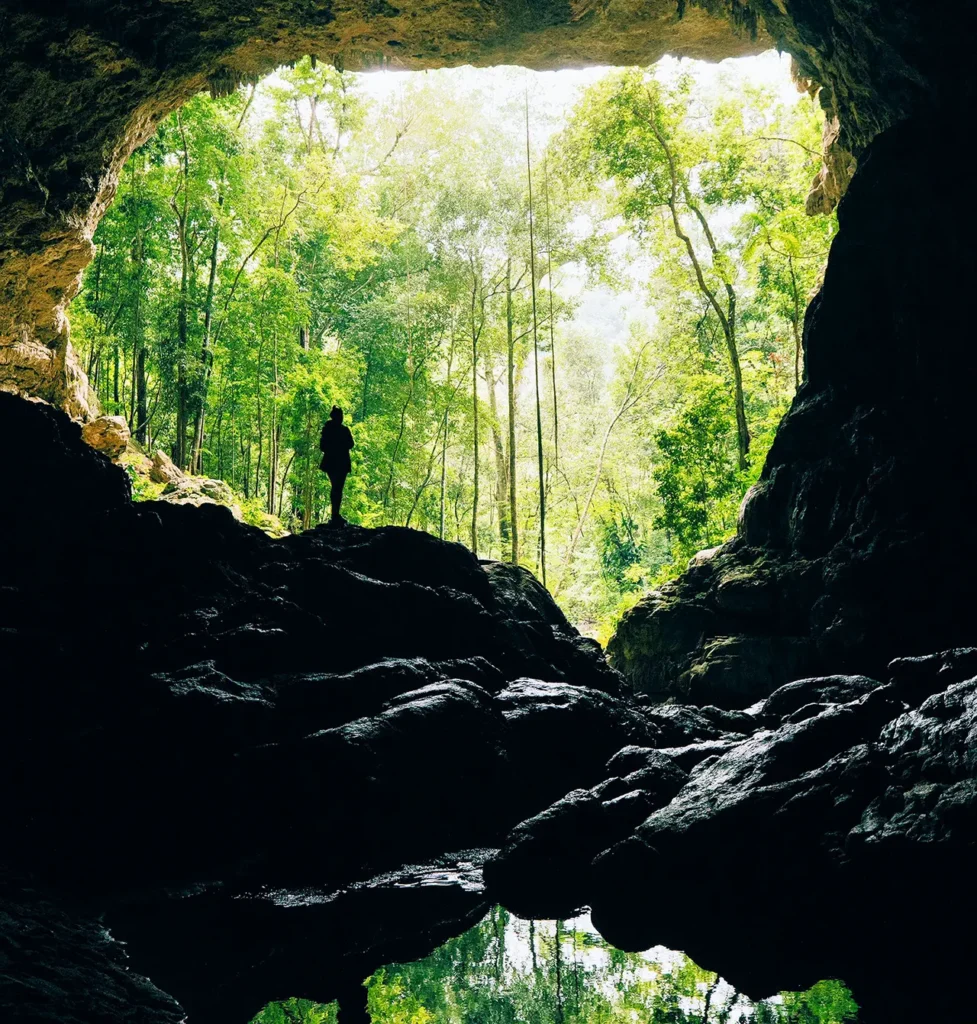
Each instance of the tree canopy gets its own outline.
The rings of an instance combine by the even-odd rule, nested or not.
[[[714,973],[701,969],[685,955],[659,947],[642,953],[627,953],[606,944],[585,917],[566,922],[526,922],[513,918],[501,908],[494,908],[481,923],[416,963],[389,965],[366,980],[369,1013],[374,1024],[627,1024],[819,1024],[846,1024],[856,1019],[858,1008],[846,986],[837,980],[824,980],[805,992],[787,993],[757,1003],[749,1000]],[[336,1024],[336,1006],[294,999],[268,1005],[254,1019],[253,1024]]]
[[[731,536],[740,499],[759,473],[772,434],[803,374],[800,325],[834,232],[833,218],[804,216],[804,198],[819,161],[820,113],[808,97],[789,104],[743,75],[706,90],[695,74],[656,69],[609,72],[574,97],[565,113],[539,103],[529,73],[499,70],[489,87],[452,88],[450,75],[406,76],[400,90],[373,100],[364,78],[306,59],[268,81],[219,99],[198,95],[168,119],[127,164],[116,199],[95,234],[96,253],[71,312],[73,338],[106,411],[123,415],[143,449],[164,449],[182,468],[230,483],[249,514],[274,513],[292,530],[309,529],[326,515],[329,485],[319,470],[318,430],[333,403],[344,407],[356,440],[344,511],[355,524],[406,524],[468,545],[480,555],[515,560],[541,575],[575,621],[598,634],[647,588],[675,573],[694,552]],[[615,293],[638,296],[626,331],[612,342],[582,307]]]

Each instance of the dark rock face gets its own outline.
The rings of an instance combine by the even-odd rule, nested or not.
[[[112,938],[93,914],[65,906],[33,885],[29,878],[4,876],[0,881],[0,1001],[6,1021],[59,1021],[65,1024],[112,1024],[124,1020],[138,1021],[142,1024],[181,1024],[185,1014],[175,1000],[132,971],[121,944]]]
[[[745,708],[794,678],[842,672],[881,677],[889,660],[973,643],[973,603],[966,582],[977,569],[977,554],[961,533],[977,498],[970,434],[971,382],[977,370],[977,351],[971,346],[940,346],[934,339],[970,337],[972,329],[966,305],[933,302],[946,266],[958,267],[968,280],[977,270],[977,258],[968,240],[973,212],[957,210],[953,197],[957,160],[941,141],[952,122],[935,117],[907,122],[882,134],[865,152],[839,212],[839,225],[821,291],[809,308],[805,328],[806,378],[778,433],[758,483],[744,502],[737,538],[708,557],[698,557],[681,578],[628,613],[608,648],[611,660],[638,688],[656,697]]]
[[[621,681],[596,647],[579,637],[538,584],[507,566],[481,567],[467,549],[406,529],[321,529],[276,541],[236,521],[226,508],[130,503],[127,477],[82,441],[79,427],[48,406],[0,393],[3,463],[25,498],[23,512],[7,516],[0,572],[0,657],[6,670],[0,737],[5,869],[20,880],[29,874],[31,892],[12,887],[9,942],[52,919],[52,943],[86,963],[77,985],[105,991],[118,1016],[93,1002],[89,1019],[166,1021],[177,1005],[136,978],[118,979],[122,950],[94,924],[101,917],[134,960],[199,1020],[245,1021],[267,999],[297,994],[327,999],[349,991],[385,960],[423,955],[484,913],[477,852],[435,866],[447,851],[499,845],[509,828],[561,796],[570,784],[596,785],[608,757],[626,744],[653,742],[658,730],[648,716],[621,696]],[[19,985],[0,983],[2,1019],[69,1020],[75,990],[25,1001]]]
[[[360,980],[386,961],[418,958],[478,920],[492,900],[535,917],[564,916],[587,904],[608,940],[629,949],[669,943],[755,997],[840,975],[864,1006],[863,1024],[910,1024],[922,1008],[944,1019],[966,1019],[969,989],[932,980],[967,976],[975,939],[955,926],[977,911],[972,858],[977,835],[977,648],[893,662],[885,676],[833,675],[793,680],[746,709],[638,704],[529,577],[511,567],[479,564],[466,550],[408,530],[321,529],[278,541],[237,522],[226,509],[130,503],[124,474],[81,441],[80,428],[49,407],[0,394],[0,437],[39,438],[33,446],[8,446],[3,461],[26,495],[63,499],[9,520],[0,572],[0,653],[6,670],[0,740],[5,835],[0,892],[0,947],[12,968],[0,976],[0,1015],[8,1021],[168,1024],[180,1020],[238,1024],[274,997],[340,998],[344,1020],[364,1021]],[[710,614],[760,614],[742,573]]]
[[[734,986],[753,996],[806,987],[821,977],[842,977],[852,986],[866,1023],[911,1021],[922,1008],[936,1019],[963,1019],[970,996],[966,986],[933,981],[964,976],[975,951],[972,930],[959,927],[977,910],[977,888],[972,879],[977,823],[977,765],[973,755],[977,710],[977,650],[893,662],[886,686],[861,677],[832,677],[793,684],[776,691],[757,712],[755,730],[685,773],[670,751],[627,748],[609,762],[605,781],[590,790],[577,789],[513,830],[504,848],[485,868],[490,897],[526,913],[549,918],[590,904],[594,922],[610,942],[635,951],[659,942],[688,952],[697,962],[717,968]],[[819,708],[800,721],[782,717],[810,698]],[[711,751],[717,741],[705,739],[696,744]]]

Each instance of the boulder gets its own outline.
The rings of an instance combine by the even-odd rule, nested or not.
[[[243,522],[244,518],[242,510],[231,488],[223,481],[185,475],[167,484],[158,500],[172,504],[199,507],[206,505],[218,505],[228,508],[235,519]],[[261,519],[255,524],[273,536],[282,536],[285,532],[276,517],[263,513]]]
[[[158,449],[152,453],[152,467],[149,472],[150,479],[157,483],[175,486],[179,486],[186,478],[186,474],[175,465],[168,455]]]
[[[571,678],[577,682],[612,693],[620,693],[628,688],[619,673],[608,665],[597,641],[583,636],[569,622],[549,593],[527,569],[512,564],[482,559],[480,563],[488,577],[497,608],[504,617],[511,650],[519,652],[524,658],[530,652],[537,651],[542,660],[538,663],[524,663],[523,672],[553,681]]]
[[[789,680],[808,674],[818,663],[814,644],[808,637],[739,635],[735,636],[715,636],[706,641],[684,675],[680,684],[693,704],[712,704],[731,709],[745,708],[770,694]]]
[[[848,703],[880,687],[881,683],[864,676],[844,676],[840,675],[798,680],[780,687],[765,700],[758,710],[758,716],[778,722],[797,711],[813,704],[824,706],[829,704]]]
[[[37,557],[36,547],[47,533],[53,539],[83,532],[89,523],[107,512],[129,506],[132,486],[126,473],[83,441],[80,426],[44,402],[24,400],[0,390],[0,424],[3,430],[2,454],[4,470],[17,485],[17,494],[22,496],[22,509],[29,509],[32,532],[24,535],[22,543],[9,543],[3,553],[6,560],[22,558],[31,561]],[[56,571],[60,579],[70,561]]]
[[[823,706],[807,718],[756,734],[701,762],[677,796],[595,859],[590,869],[593,888],[574,895],[593,906],[594,921],[610,942],[635,950],[656,942],[685,950],[700,964],[723,963],[725,977],[740,990],[759,997],[783,988],[801,989],[822,977],[842,977],[852,986],[868,1021],[908,1021],[904,1006],[932,998],[942,1006],[953,1005],[953,995],[927,996],[929,970],[937,971],[947,948],[928,945],[907,980],[893,987],[887,965],[922,934],[940,934],[977,907],[975,889],[962,881],[977,832],[973,808],[977,787],[970,747],[977,710],[977,679],[952,682],[953,655],[929,659],[930,686],[941,672],[943,687],[907,711],[897,686],[833,677],[782,694],[783,710],[799,701],[801,689],[851,701]],[[668,886],[648,889],[640,901],[630,880],[640,877],[667,877]],[[948,953],[958,966],[974,953],[971,937]],[[739,922],[735,930],[721,927],[730,918]]]
[[[115,460],[125,451],[130,439],[130,432],[126,420],[120,416],[114,416],[102,415],[85,423],[82,429],[82,437],[85,442],[111,459]]]
[[[664,700],[671,696],[686,697],[676,680],[688,666],[688,657],[714,629],[715,613],[706,606],[687,600],[677,600],[678,594],[674,585],[667,584],[659,591],[649,593],[623,616],[608,645],[607,651],[610,664],[623,675],[635,691],[645,693],[657,700]]]
[[[0,973],[0,1018],[11,1024],[30,1021],[34,1024],[63,1024],[67,1022],[113,1022],[125,1019],[143,1024],[182,1024],[186,1019],[185,1011],[175,1000],[133,969],[123,943],[113,937],[98,916],[59,897],[55,892],[40,890],[30,877],[5,874],[0,878],[0,957],[5,968]]]
[[[616,766],[636,767],[622,776],[612,775],[591,790],[577,789],[511,830],[502,849],[489,860],[484,869],[490,896],[521,916],[541,918],[570,918],[586,904],[590,894],[590,863],[597,855],[627,837],[654,810],[667,804],[688,780],[688,774],[667,757],[653,750],[629,746],[609,761],[607,771],[613,771]]]

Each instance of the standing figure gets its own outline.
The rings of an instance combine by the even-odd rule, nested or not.
[[[351,469],[350,451],[354,446],[354,441],[349,428],[343,425],[343,412],[341,408],[333,406],[330,413],[330,417],[323,426],[320,442],[320,449],[323,455],[319,469],[327,474],[331,487],[331,521],[337,525],[345,521],[340,513],[344,486],[346,478]]]

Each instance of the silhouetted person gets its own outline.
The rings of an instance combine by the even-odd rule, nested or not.
[[[331,487],[331,498],[332,522],[339,523],[344,521],[340,514],[345,480],[351,469],[350,451],[355,444],[349,428],[343,425],[343,410],[333,405],[329,418],[323,426],[320,442],[320,449],[323,453],[320,469],[328,475]]]

